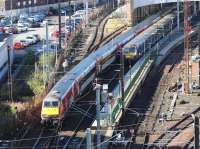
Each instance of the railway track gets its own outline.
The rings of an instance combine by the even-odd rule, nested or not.
[[[92,91],[89,91],[88,95],[83,98],[82,100],[77,102],[74,106],[74,108],[72,105],[72,109],[76,109],[71,111],[72,113],[68,115],[70,116],[69,117],[65,119],[69,119],[71,114],[73,115],[73,121],[72,119],[69,121],[72,121],[72,124],[64,122],[63,121],[63,125],[65,125],[65,128],[63,127],[62,131],[68,131],[72,132],[70,136],[71,137],[66,137],[65,142],[64,148],[71,146],[71,148],[75,147],[80,148],[83,146],[85,139],[83,135],[81,139],[78,135],[80,132],[84,133],[87,128],[90,128],[93,123],[95,119],[96,109],[95,101],[96,95],[94,90],[90,90]],[[99,83],[101,84],[106,83],[110,85],[111,89],[113,88],[115,83],[118,82],[116,78],[119,75],[113,75],[117,73],[111,70],[117,69],[118,65],[115,63],[109,68],[106,69],[104,73],[99,76]],[[75,141],[77,138],[78,142],[75,144],[73,143],[75,138]],[[82,114],[80,115],[75,113],[74,115],[73,112],[78,112]],[[62,146],[62,144],[57,145],[60,146]],[[125,70],[128,71],[128,68]],[[92,99],[93,100],[88,100],[88,99]],[[77,123],[76,124],[76,125],[73,124]],[[104,74],[106,73],[107,75]],[[74,117],[77,116],[76,118]]]
[[[106,15],[106,16],[101,19],[96,27],[95,33],[92,41],[88,48],[88,53],[92,53],[91,52],[96,50],[100,47],[104,45],[110,41],[121,33],[126,29],[126,25],[125,25],[122,27],[121,27],[108,35],[104,37],[105,26],[108,20],[109,20],[109,16],[112,11],[110,12]]]
[[[137,95],[135,100],[131,103],[129,108],[137,113],[141,115],[139,117],[131,111],[127,111],[124,118],[121,119],[120,124],[117,128],[117,130],[125,129],[129,129],[134,130],[134,134],[132,134],[132,136],[130,140],[133,140],[126,146],[129,148],[141,149],[142,148],[141,144],[145,143],[143,142],[148,142],[148,134],[150,134],[155,129],[157,120],[159,119],[162,107],[164,100],[164,96],[166,92],[167,91],[174,80],[173,77],[177,75],[177,71],[178,67],[177,66],[179,62],[182,57],[182,52],[181,54],[179,50],[171,53],[165,61],[163,62],[158,71],[153,72],[153,70],[150,74],[150,77],[145,81],[147,82],[151,82],[150,84],[146,82],[142,88],[142,91]],[[122,147],[121,148],[115,145],[111,144],[110,149],[115,148],[117,148],[121,149]],[[161,76],[162,73],[162,78]],[[133,141],[134,143],[131,142]]]
[[[156,123],[160,116],[162,107],[165,101],[165,95],[171,85],[172,84],[173,84],[174,79],[171,79],[177,77],[177,73],[179,72],[178,67],[177,67],[182,56],[182,53],[173,51],[169,56],[168,59],[165,60],[161,66],[158,72],[160,73],[164,73],[162,75],[162,77],[158,85],[156,93],[153,98],[154,98],[154,103],[151,108],[150,112],[147,114],[152,116],[151,117],[147,116],[145,131],[146,132],[150,133],[150,132],[154,131],[156,124]],[[153,120],[153,124],[152,122]]]
[[[65,139],[65,144],[63,145],[58,143],[61,138],[56,134],[58,134],[58,130],[46,130],[42,128],[37,129],[37,131],[31,132],[35,129],[33,128],[31,129],[24,138],[29,138],[21,144],[21,143],[18,145],[20,149],[20,147],[25,146],[34,149],[45,148],[49,148],[57,146],[57,147],[62,146],[61,148],[68,146],[75,140],[72,138],[76,138],[77,132],[86,130],[86,128],[90,126],[94,120],[95,112],[95,104],[94,106],[95,93],[94,91],[90,91],[88,95],[85,97],[84,95],[84,99],[81,99],[81,102],[76,102],[67,116],[65,121],[62,122],[62,126],[61,131],[73,131],[73,133],[70,137],[66,138]],[[101,30],[104,30],[104,26],[107,21],[105,20],[102,26]],[[102,40],[103,36],[103,32],[102,34],[100,39]],[[88,105],[88,102],[91,102],[91,105]],[[107,79],[109,78],[109,74],[106,78]],[[72,113],[73,117],[70,115]]]
[[[160,147],[162,148],[166,146],[172,141],[173,141],[174,138],[184,130],[189,127],[190,127],[193,122],[193,120],[191,116],[191,114],[193,114],[198,117],[200,117],[200,107],[199,107],[196,109],[181,120],[174,125],[168,129],[167,130],[167,131],[160,135],[160,137],[155,141],[154,141],[153,145],[148,148],[150,149],[156,147]]]
[[[62,126],[63,127],[61,131],[73,131],[73,134],[69,137],[65,137],[64,145],[60,145],[59,142],[62,138],[57,136],[55,131],[53,132],[48,131],[40,129],[40,131],[36,133],[37,134],[33,136],[34,140],[29,143],[27,143],[27,146],[31,146],[34,148],[41,148],[46,147],[44,148],[49,148],[53,146],[61,147],[66,146],[70,146],[76,137],[77,136],[77,132],[81,130],[81,131],[85,131],[85,129],[89,127],[93,121],[95,114],[95,108],[94,104],[95,100],[95,94],[92,90],[82,101],[83,102],[78,102],[74,105],[76,105],[76,110],[72,110],[70,114],[70,111],[69,114]],[[103,80],[106,82],[104,83],[111,81],[109,80],[114,80],[118,81],[119,80],[112,78],[114,72],[116,75],[116,72],[112,71],[111,71],[112,76],[107,73],[102,77],[102,81]],[[121,27],[120,31],[116,31],[116,34],[120,34],[119,32],[124,29],[122,28]],[[115,36],[113,35],[107,38],[113,39],[112,38]],[[90,101],[92,105],[88,105],[88,104]],[[105,81],[104,79],[104,76],[106,76]],[[116,69],[114,68],[110,69],[112,70]],[[48,136],[53,136],[51,137],[46,137]],[[50,139],[50,138],[54,138],[55,139]]]
[[[57,134],[57,131],[59,130],[51,129],[53,130],[43,128],[40,133],[38,138],[36,140],[32,148],[33,149],[48,149],[50,146],[52,141],[56,138]]]

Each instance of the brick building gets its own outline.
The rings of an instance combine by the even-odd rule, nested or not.
[[[6,10],[10,10],[11,8],[14,9],[18,9],[25,8],[29,7],[40,6],[48,4],[54,4],[58,2],[58,0],[0,0],[0,11],[1,9]],[[62,2],[66,2],[66,0],[59,0]]]

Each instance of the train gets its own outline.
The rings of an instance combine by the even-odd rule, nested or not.
[[[169,17],[169,19],[163,24],[162,28],[159,28],[159,27],[155,30],[149,29],[149,34],[141,36],[139,36],[133,39],[125,45],[123,49],[124,55],[124,57],[126,61],[135,61],[139,59],[144,53],[149,51],[160,39],[168,34],[171,30],[175,28],[177,24],[176,16],[173,12]],[[164,30],[164,32],[162,34],[160,30]]]
[[[95,78],[96,76],[104,70],[111,64],[115,61],[117,56],[116,52],[119,47],[123,47],[133,39],[138,37],[135,37],[146,29],[153,24],[154,20],[158,20],[158,17],[152,17],[151,20],[145,22],[146,25],[141,25],[141,23],[137,25],[137,26],[118,36],[113,40],[105,45],[101,47],[96,51],[91,53],[89,56],[84,59],[77,65],[71,70],[64,75],[55,85],[44,99],[42,104],[41,115],[41,121],[42,125],[57,125],[65,116],[73,102],[75,102],[78,96],[83,95],[84,91]],[[142,53],[139,47],[141,47],[143,43],[139,44],[135,48],[135,53]],[[148,34],[148,37],[144,37],[148,40],[152,36]],[[140,54],[136,54],[136,56]]]

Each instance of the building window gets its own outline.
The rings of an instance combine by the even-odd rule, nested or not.
[[[23,1],[23,6],[26,6],[26,1]]]
[[[37,2],[37,0],[34,0],[34,4],[38,3]]]
[[[30,6],[32,2],[30,1],[32,0],[29,0],[29,4]]]
[[[17,6],[20,7],[21,3],[19,2],[18,1]]]

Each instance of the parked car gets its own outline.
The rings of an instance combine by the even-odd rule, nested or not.
[[[29,39],[25,39],[27,38],[23,39],[20,40],[23,40],[29,45],[33,44],[33,41]]]
[[[41,39],[40,35],[36,34],[34,34],[33,35],[36,39],[38,43]]]
[[[33,40],[33,43],[35,43],[39,42],[38,38],[34,35],[30,35],[25,38],[28,39]]]
[[[4,27],[0,27],[0,33],[5,33],[5,31]]]
[[[27,36],[25,40],[28,42],[32,43],[30,44],[35,44],[37,42],[35,38],[31,36]]]
[[[30,23],[29,27],[34,28],[41,27],[41,24],[38,22],[30,22]]]
[[[16,26],[12,26],[8,29],[8,33],[18,34],[19,32]]]
[[[15,42],[13,46],[15,50],[16,48],[16,50],[23,49],[24,48],[23,44],[20,42]]]
[[[45,26],[45,24],[47,21],[48,25],[55,25],[55,22],[53,20],[49,19],[44,19],[46,20],[42,20],[44,21],[40,24],[43,26]]]
[[[10,33],[17,34],[18,32],[18,28],[17,30],[16,26],[7,25],[9,26],[5,26],[4,29],[6,33]]]
[[[55,31],[50,35],[54,38],[59,38],[59,31]]]
[[[71,18],[77,20],[75,19],[83,20],[84,19],[84,15],[80,14],[74,14],[74,16],[73,14]]]
[[[22,13],[21,15],[20,13],[19,19],[29,18],[27,17],[30,16],[26,13]]]
[[[30,44],[31,43],[26,40],[22,39],[21,41],[20,39],[20,44],[21,42],[24,47],[28,47]]]
[[[19,20],[17,24],[17,26],[23,26],[30,27],[30,22],[26,20]]]
[[[28,31],[28,27],[24,25],[21,25],[17,26],[18,33],[19,32],[24,32]]]

